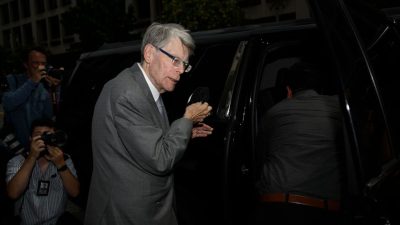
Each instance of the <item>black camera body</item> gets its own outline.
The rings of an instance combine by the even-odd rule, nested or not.
[[[67,134],[64,132],[60,130],[53,133],[46,132],[41,135],[41,139],[44,141],[45,145],[60,147],[64,146],[66,144],[67,138]]]
[[[64,69],[63,67],[57,68],[54,67],[50,65],[48,65],[47,67],[46,65],[45,71],[47,74],[47,75],[55,78],[61,80],[64,75]]]

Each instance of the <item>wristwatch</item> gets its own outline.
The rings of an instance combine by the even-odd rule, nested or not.
[[[61,172],[67,170],[68,168],[66,164],[65,163],[62,167],[58,168],[57,169],[58,172]]]

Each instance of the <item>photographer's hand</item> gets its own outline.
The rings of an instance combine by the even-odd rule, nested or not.
[[[46,146],[41,138],[41,136],[36,136],[31,139],[30,150],[29,158],[30,157],[35,157],[33,158],[38,159],[42,151],[44,151],[46,148]]]
[[[40,136],[36,136],[31,139],[31,146],[29,154],[24,161],[21,167],[15,175],[7,184],[7,193],[10,198],[16,200],[22,195],[28,186],[32,171],[36,164],[41,152],[46,149],[46,147],[43,141]]]
[[[46,158],[54,163],[58,170],[58,172],[63,182],[63,185],[67,192],[70,196],[75,197],[80,193],[80,184],[77,178],[73,176],[73,175],[70,170],[66,166],[67,170],[62,168],[67,165],[64,159],[64,155],[63,151],[59,148],[54,146],[48,146],[49,155],[46,155]]]
[[[53,162],[56,167],[59,168],[63,167],[65,165],[64,154],[62,150],[60,148],[53,146],[48,145],[47,147],[48,149],[49,154],[44,156],[46,157],[46,159]]]
[[[32,171],[37,162],[38,158],[40,157],[40,153],[46,149],[43,141],[40,136],[36,136],[31,139],[30,149],[30,153],[24,161],[20,169],[15,175],[7,184],[7,193],[10,198],[15,200],[19,198],[23,194],[27,187],[29,182]]]
[[[45,79],[48,83],[50,87],[55,87],[60,85],[61,81],[61,80],[48,75],[47,76],[46,74]]]
[[[45,76],[46,76],[45,66],[44,65],[40,65],[32,71],[34,72],[31,72],[31,76],[30,79],[36,83],[39,83],[41,79]]]

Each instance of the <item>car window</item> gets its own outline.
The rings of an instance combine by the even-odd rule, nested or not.
[[[394,101],[389,90],[387,90],[394,77],[389,78],[391,71],[398,73],[398,69],[392,57],[398,57],[398,39],[389,34],[388,21],[378,12],[368,9],[367,5],[359,5],[360,1],[345,1],[341,2],[332,1],[318,4],[319,13],[315,14],[320,18],[321,27],[324,29],[326,38],[331,44],[331,48],[336,60],[335,64],[342,83],[344,101],[345,105],[347,126],[351,144],[353,148],[352,155],[354,161],[350,164],[358,172],[356,178],[361,185],[366,185],[371,180],[385,173],[386,164],[397,157],[391,136],[398,134],[397,130],[393,133],[388,127],[398,127],[398,120],[393,115],[397,112],[393,110]]]
[[[242,56],[244,50],[247,43],[246,41],[240,43],[239,47],[238,47],[234,58],[233,59],[232,65],[229,71],[229,73],[223,89],[223,96],[220,102],[219,103],[217,110],[217,114],[219,118],[224,120],[229,118],[231,115],[232,98],[233,92],[236,82],[238,70]]]
[[[388,29],[379,39],[375,44],[371,46],[365,51],[370,64],[370,68],[360,63],[357,73],[366,74],[371,73],[371,78],[360,76],[348,81],[348,87],[352,89],[351,93],[354,104],[354,111],[358,116],[360,129],[361,127],[360,144],[365,150],[361,156],[364,164],[366,179],[372,179],[379,176],[383,169],[382,166],[391,163],[390,161],[398,157],[399,143],[397,137],[400,132],[400,122],[398,116],[400,112],[396,106],[397,102],[397,87],[395,78],[400,73],[400,69],[398,64],[399,52],[399,39]]]
[[[388,146],[389,142],[393,145],[393,148],[386,148],[383,156],[382,161],[386,161],[399,154],[398,149],[400,148],[400,144],[397,138],[400,134],[400,123],[398,115],[400,115],[399,107],[397,107],[397,100],[395,96],[398,96],[397,89],[397,81],[396,77],[400,74],[400,68],[398,59],[400,58],[400,33],[392,26],[388,26],[381,34],[379,38],[374,43],[374,44],[368,47],[366,52],[370,61],[376,83],[377,88],[379,91],[387,122],[388,127],[390,131],[390,136],[387,136],[384,144]]]

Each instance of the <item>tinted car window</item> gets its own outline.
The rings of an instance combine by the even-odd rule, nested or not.
[[[365,10],[367,5],[359,5],[360,1],[349,1],[331,1],[322,3],[317,1],[313,1],[320,12],[316,14],[320,19],[321,26],[325,31],[325,37],[331,44],[331,51],[334,55],[337,72],[341,79],[347,131],[349,143],[346,158],[346,171],[348,187],[347,200],[349,215],[364,215],[352,217],[356,223],[368,223],[374,219],[377,224],[379,219],[383,221],[388,217],[395,218],[393,209],[399,206],[399,193],[393,190],[399,187],[398,176],[398,157],[399,147],[398,140],[399,128],[398,110],[394,107],[396,100],[394,90],[394,79],[399,72],[399,66],[395,62],[399,55],[399,35],[394,26],[379,13],[374,10]],[[380,219],[373,216],[372,211],[378,214],[384,212]]]
[[[395,157],[393,146],[391,144],[390,132],[388,132],[388,122],[385,115],[390,112],[384,107],[381,88],[377,86],[379,79],[384,80],[388,77],[388,74],[382,70],[382,64],[380,65],[381,73],[377,74],[375,70],[373,60],[381,62],[390,58],[385,57],[378,57],[377,52],[373,50],[374,46],[380,38],[388,40],[389,36],[385,37],[382,35],[385,30],[385,21],[381,16],[381,14],[377,14],[370,10],[368,15],[361,11],[366,8],[347,0],[346,5],[333,1],[319,9],[321,13],[321,26],[325,28],[326,37],[332,44],[332,52],[334,55],[337,71],[341,79],[344,96],[347,112],[348,125],[352,133],[354,152],[353,165],[360,175],[356,178],[360,183],[357,185],[365,185],[369,180],[374,178],[379,175],[382,171],[386,162]],[[382,41],[383,45],[390,45],[396,42],[390,41]],[[388,48],[381,45],[378,49],[381,51]],[[391,71],[399,71],[396,67]],[[390,100],[386,100],[389,106]]]
[[[360,5],[360,1],[348,1],[350,16],[353,20],[365,55],[360,54],[356,60],[360,61],[356,65],[360,71],[355,71],[361,74],[370,74],[369,78],[358,76],[356,72],[351,84],[356,90],[356,85],[360,86],[358,82],[362,82],[365,89],[357,89],[360,93],[360,101],[356,101],[364,104],[360,110],[364,112],[361,123],[366,124],[363,128],[363,135],[361,139],[370,155],[363,157],[367,179],[378,175],[381,171],[380,166],[385,164],[398,155],[398,144],[391,137],[396,137],[399,133],[399,121],[397,117],[398,113],[394,106],[395,97],[394,78],[400,71],[395,62],[399,55],[399,36],[396,29],[382,13],[369,8],[365,5]],[[364,65],[363,60],[367,60],[368,64]]]
[[[371,45],[367,46],[366,52],[368,57],[376,84],[376,87],[381,95],[382,106],[384,109],[388,127],[391,135],[386,137],[386,140],[382,139],[382,141],[387,141],[383,146],[387,145],[387,153],[381,157],[382,161],[387,161],[391,158],[399,154],[398,150],[393,150],[400,148],[397,138],[400,134],[400,123],[398,115],[400,114],[399,107],[396,107],[397,103],[396,95],[398,95],[397,92],[396,78],[400,71],[398,64],[398,60],[400,57],[400,45],[398,41],[400,38],[398,31],[393,27],[388,25],[385,29],[380,30],[380,34]],[[394,146],[392,149],[388,146],[390,143]]]

